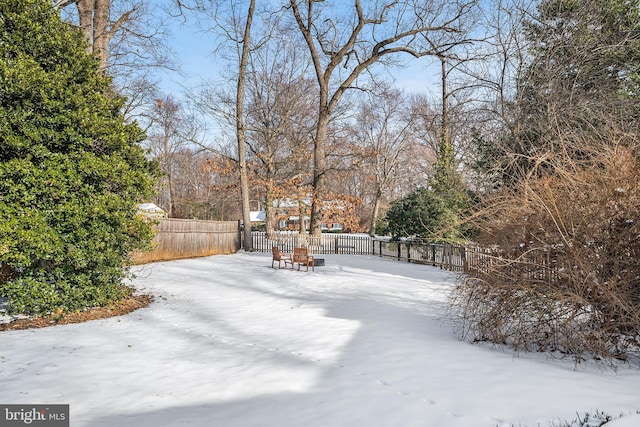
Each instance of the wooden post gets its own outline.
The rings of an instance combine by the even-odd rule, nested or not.
[[[461,251],[461,255],[463,271],[466,275],[468,272],[468,264],[466,256],[466,248],[465,246],[461,246],[460,251]]]
[[[550,251],[548,250],[546,250],[546,266],[545,271],[546,277],[546,281],[549,285],[551,282],[551,270],[550,255]]]

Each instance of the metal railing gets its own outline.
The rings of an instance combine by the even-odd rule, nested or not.
[[[397,260],[434,266],[451,271],[469,273],[485,273],[498,267],[503,268],[507,267],[526,277],[549,281],[557,280],[558,267],[548,253],[539,254],[522,259],[513,259],[491,249],[469,246],[430,242],[420,239],[407,239],[398,241],[361,234],[324,234],[320,237],[316,237],[288,232],[275,232],[269,240],[264,232],[252,232],[254,249],[263,252],[271,252],[273,246],[277,246],[283,252],[293,252],[294,247],[306,247],[314,254],[374,255]]]
[[[286,232],[274,232],[269,239],[265,232],[252,232],[253,244],[254,250],[262,252],[271,252],[273,245],[285,252],[292,252],[295,247],[307,247],[314,254],[350,254],[367,255],[373,253],[372,243],[372,239],[369,235],[349,234],[324,234],[319,237]]]
[[[466,271],[465,246],[458,245],[431,243],[417,239],[413,240],[392,241],[388,239],[376,238],[362,234],[324,234],[318,237],[287,232],[276,232],[268,239],[265,232],[252,232],[254,250],[262,252],[270,252],[274,245],[284,252],[292,252],[295,247],[308,247],[312,254],[335,254],[376,255],[408,262],[426,264],[453,271]]]
[[[411,240],[394,241],[382,239],[374,239],[374,254],[403,261],[430,265],[435,266],[451,271],[467,271],[468,266],[466,260],[466,248],[462,245],[456,245],[444,243],[432,243],[417,239]]]

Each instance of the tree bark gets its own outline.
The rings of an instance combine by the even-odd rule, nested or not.
[[[111,34],[108,27],[109,23],[111,0],[94,0],[93,33],[93,51],[99,60],[99,68],[102,70],[106,69],[108,57],[108,44],[111,37]]]
[[[87,52],[95,54],[99,61],[99,69],[104,71],[107,67],[109,56],[109,43],[115,32],[127,21],[138,6],[133,6],[133,8],[118,18],[116,22],[112,23],[110,14],[111,6],[111,0],[71,0],[67,2],[61,2],[56,5],[62,7],[75,3],[78,12],[79,22],[79,26],[89,44],[87,48]]]
[[[320,236],[323,219],[323,214],[322,210],[323,202],[326,198],[326,175],[327,169],[326,146],[326,140],[328,127],[331,114],[329,108],[322,103],[323,95],[321,95],[321,102],[315,140],[314,153],[313,187],[312,204],[310,223],[310,231],[313,236]],[[321,90],[326,92],[326,87]],[[324,97],[326,100],[327,96],[325,93]]]
[[[376,232],[376,224],[378,219],[382,194],[381,188],[378,186],[375,194],[372,212],[372,216],[370,225],[369,230],[369,235],[373,237]]]
[[[80,28],[84,35],[88,43],[88,45],[86,49],[88,53],[93,53],[93,0],[77,0],[76,5],[78,12],[79,20],[79,24]]]
[[[267,239],[272,239],[274,235],[275,210],[273,206],[273,202],[274,198],[271,194],[273,192],[269,189],[267,189],[267,195],[265,199],[265,209],[264,207],[265,215],[265,228]]]

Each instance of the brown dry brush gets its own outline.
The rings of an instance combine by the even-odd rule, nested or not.
[[[483,218],[478,224],[483,231],[479,242],[485,250],[470,257],[470,272],[452,294],[452,315],[460,327],[460,332],[465,339],[512,345],[517,350],[558,352],[570,355],[577,361],[592,357],[609,359],[640,360],[640,159],[637,147],[630,143],[614,139],[599,143],[582,141],[581,149],[588,152],[583,163],[558,156],[549,163],[545,172],[487,200]]]

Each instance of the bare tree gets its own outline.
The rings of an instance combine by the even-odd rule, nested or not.
[[[78,27],[83,33],[88,43],[87,50],[98,58],[101,70],[108,73],[113,79],[114,91],[126,97],[126,102],[122,111],[129,120],[138,120],[145,127],[149,125],[149,117],[155,107],[155,99],[159,98],[156,80],[151,71],[157,68],[176,69],[167,43],[167,27],[164,23],[164,12],[159,5],[147,0],[53,0],[54,7],[59,9],[62,19]]]
[[[255,162],[254,167],[255,177],[254,190],[263,189],[266,220],[266,230],[269,235],[273,232],[274,216],[274,201],[283,198],[297,198],[302,208],[302,201],[308,197],[310,182],[310,166],[309,155],[312,132],[315,126],[315,118],[313,111],[315,96],[313,81],[305,77],[305,68],[309,63],[298,55],[298,51],[284,32],[273,36],[268,44],[252,53],[247,83],[247,144]],[[301,221],[301,232],[306,232]]]
[[[373,185],[372,187],[371,214],[368,229],[370,235],[374,235],[384,195],[389,193],[397,178],[401,173],[400,169],[407,159],[407,151],[416,139],[415,115],[411,112],[408,97],[399,90],[386,86],[379,92],[369,93],[367,99],[364,99],[356,116],[351,135],[360,160],[360,165],[367,170]]]
[[[253,251],[253,244],[251,230],[250,205],[249,186],[246,153],[246,138],[244,122],[245,87],[249,53],[251,48],[251,28],[255,7],[255,0],[250,0],[247,11],[245,24],[242,38],[240,42],[242,46],[239,61],[237,84],[235,116],[236,122],[236,131],[238,151],[238,163],[240,179],[242,214],[244,227],[243,240],[243,246],[246,251]]]
[[[210,19],[210,30],[222,36],[218,46],[214,47],[212,51],[231,44],[232,54],[225,54],[236,66],[237,74],[235,74],[235,93],[233,111],[233,117],[237,147],[237,163],[242,211],[242,219],[245,229],[243,236],[243,246],[246,251],[253,251],[252,237],[250,231],[250,194],[247,159],[245,115],[245,91],[250,52],[255,48],[252,38],[252,28],[256,5],[255,0],[251,0],[247,3],[241,0],[226,2],[215,0],[201,0],[183,1],[177,0],[176,4],[180,11],[195,11],[199,16],[204,16]],[[217,111],[215,115],[220,115],[222,111]],[[227,115],[228,112],[222,112],[223,117]],[[207,93],[204,97],[211,97]]]
[[[496,186],[493,177],[500,174],[500,162],[488,158],[488,153],[494,151],[498,135],[517,132],[512,107],[520,94],[518,87],[522,84],[529,44],[524,37],[523,21],[535,4],[524,0],[493,0],[482,4],[476,27],[474,40],[460,39],[460,44],[453,44],[439,53],[441,89],[440,97],[424,103],[429,108],[423,108],[425,121],[430,129],[428,139],[440,156],[447,152],[455,158],[454,165],[462,171],[477,192],[489,191]],[[434,130],[439,127],[440,131],[436,134]]]
[[[418,57],[437,54],[441,41],[447,40],[446,33],[459,34],[465,32],[465,18],[477,4],[475,0],[451,2],[447,1],[391,1],[362,6],[362,0],[355,0],[352,6],[332,4],[315,0],[289,0],[289,6],[300,32],[306,43],[312,60],[319,89],[318,118],[314,151],[314,191],[311,226],[314,235],[320,235],[322,222],[322,202],[325,198],[327,190],[326,172],[327,168],[326,144],[329,121],[345,91],[357,84],[358,78],[371,71],[375,63],[387,63],[403,53]]]
[[[156,105],[153,116],[153,124],[150,130],[148,141],[152,154],[159,162],[163,176],[160,181],[159,194],[164,196],[162,206],[168,213],[168,217],[174,217],[177,210],[178,199],[176,195],[176,189],[175,170],[177,157],[187,145],[184,135],[188,133],[186,129],[190,124],[187,120],[180,104],[172,96],[167,96],[156,100]]]
[[[298,51],[284,34],[274,34],[269,43],[250,53],[246,78],[244,118],[247,167],[250,199],[261,201],[265,208],[267,231],[272,233],[275,216],[274,203],[279,199],[306,200],[310,192],[310,154],[312,147],[311,138],[315,124],[314,106],[315,92],[313,81],[305,77],[304,64],[297,55]],[[236,88],[231,88],[231,80],[226,80],[227,84],[209,84],[193,97],[202,112],[219,124],[218,132],[225,138],[233,138],[231,130],[235,123]],[[238,176],[236,155],[217,153],[219,157],[227,156],[227,161],[232,161],[235,166],[233,170],[222,166],[224,162],[221,157],[219,171]],[[200,143],[208,151],[213,151],[212,147]]]
[[[59,0],[54,2],[54,8],[64,8],[71,5],[76,5],[75,14],[67,14],[67,18],[71,19],[74,15],[77,20],[77,25],[84,34],[89,44],[87,48],[90,53],[94,53],[98,57],[100,64],[100,69],[106,69],[114,55],[121,56],[125,55],[124,50],[125,41],[133,38],[137,39],[138,47],[144,46],[146,55],[152,52],[158,53],[158,49],[149,49],[154,45],[148,41],[159,39],[157,28],[152,28],[148,18],[149,11],[146,3],[142,0]],[[147,26],[147,31],[141,31],[141,26]],[[110,46],[111,42],[117,40],[116,46]],[[138,60],[143,53],[138,49]],[[127,53],[132,53],[131,48]]]

